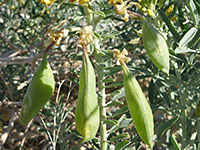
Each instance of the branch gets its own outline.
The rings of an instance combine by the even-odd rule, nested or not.
[[[0,58],[0,65],[8,65],[19,64],[30,63],[34,60],[36,60],[42,57],[43,55],[43,53],[39,53],[32,57],[12,57]],[[70,53],[75,52],[75,50],[72,50],[68,51],[56,51],[48,52],[49,55],[62,54]],[[65,58],[64,60],[66,60]]]
[[[17,115],[16,117],[15,112],[13,108],[12,110],[12,115],[10,121],[9,119],[9,124],[5,132],[5,133],[2,134],[0,140],[0,147],[2,147],[8,137],[8,136],[14,125],[14,123],[17,118]]]
[[[10,45],[10,47],[16,50],[20,51],[21,49],[10,42],[5,36],[2,32],[0,32],[0,36],[4,41]]]
[[[0,77],[4,83],[7,89],[10,96],[11,100],[13,100],[12,91],[8,84],[8,83],[5,79],[3,75],[3,72],[1,70],[1,64],[0,67]]]

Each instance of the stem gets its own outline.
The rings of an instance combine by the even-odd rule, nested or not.
[[[127,10],[127,12],[129,15],[133,15],[134,16],[139,18],[137,19],[142,19],[144,17],[139,14],[134,12],[133,12],[129,10]]]
[[[86,7],[84,7],[84,10],[86,18],[87,19],[88,25],[92,25],[93,26],[93,30],[95,30],[96,26],[94,16],[91,12],[91,10]]]
[[[104,66],[100,64],[104,63],[102,56],[96,52],[95,57],[99,65],[97,65],[97,69],[98,79],[97,83],[98,87],[98,91],[101,96],[99,100],[100,110],[100,135],[101,139],[100,142],[101,146],[101,150],[107,150],[107,133],[106,124],[103,123],[106,118],[106,106],[105,108],[106,102],[106,98],[105,87],[105,83],[101,81],[105,78],[104,73]],[[94,41],[95,46],[95,50],[98,50],[100,47],[98,43],[98,39],[95,39]]]
[[[87,46],[85,45],[83,45],[83,54],[86,59],[87,51]]]
[[[55,42],[52,41],[51,43],[46,49],[44,53],[46,53],[52,48],[55,43]]]
[[[187,109],[182,109],[181,112],[181,117],[182,123],[181,121],[182,127],[182,149],[184,150],[186,148],[187,144]],[[185,94],[184,89],[180,88],[181,105],[184,106],[182,107],[186,106],[186,94],[185,96],[184,92]]]
[[[181,115],[180,119],[181,117],[182,133],[182,142],[181,140],[182,148],[180,149],[184,150],[186,149],[187,143],[187,108],[185,109],[181,109]],[[182,84],[178,84],[179,89],[178,90],[180,96],[180,100],[181,106],[186,107],[187,107],[186,102],[187,94],[186,96],[187,91],[186,93],[187,88],[185,86],[184,89]],[[183,80],[181,78],[180,72],[178,70],[178,66],[175,65],[174,67],[176,68],[175,71],[176,76],[179,80]]]

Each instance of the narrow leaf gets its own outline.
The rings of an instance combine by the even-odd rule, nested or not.
[[[190,13],[193,19],[195,25],[198,25],[199,21],[199,15],[197,11],[196,7],[193,0],[187,0],[186,2],[190,11]]]
[[[114,82],[109,85],[106,86],[107,88],[119,86],[123,86],[123,81],[119,81],[121,82]]]
[[[102,81],[102,82],[107,83],[116,81],[116,79],[107,78]]]
[[[104,120],[103,123],[106,124],[118,125],[118,121],[116,120]]]
[[[119,105],[123,105],[125,103],[122,101],[113,101],[115,102],[111,102],[106,105],[106,107],[109,107]]]
[[[181,150],[181,149],[178,144],[177,140],[175,139],[174,135],[170,135],[170,138],[174,146],[175,150]]]
[[[121,134],[120,134],[116,136],[111,138],[110,141],[114,141],[123,139],[124,138],[129,138],[130,137],[128,133],[123,133]]]
[[[198,29],[198,30],[193,38],[188,45],[188,47],[192,47],[196,45],[198,42],[199,40],[200,42],[200,29]]]
[[[162,84],[159,80],[156,80],[155,82],[154,80],[155,86],[158,92],[161,97],[162,98],[163,98],[168,106],[169,107],[171,107],[171,101],[168,94],[167,93],[167,92],[164,88]]]
[[[128,128],[129,126],[129,125],[133,123],[132,118],[130,119],[125,119],[120,122],[118,126],[120,128]]]
[[[180,41],[179,43],[179,47],[183,47],[187,45],[193,38],[195,35],[197,31],[197,29],[198,28],[194,27],[190,29],[183,37]]]
[[[112,101],[117,100],[125,96],[125,93],[124,88],[121,88],[120,91],[120,93],[119,93],[112,98]]]
[[[172,126],[179,118],[181,116],[178,115],[176,116],[164,123],[160,126],[157,134],[158,139],[160,139],[163,134],[164,134],[166,130]]]
[[[131,142],[127,140],[124,140],[120,142],[116,145],[115,150],[121,150],[126,146],[130,144]]]
[[[96,32],[94,32],[94,36],[98,39],[101,40],[101,35],[100,35]]]
[[[198,14],[200,15],[200,2],[194,1],[194,3],[195,3]]]
[[[125,106],[119,109],[119,110],[114,113],[113,117],[117,116],[118,115],[123,114],[128,111],[128,106]]]
[[[178,47],[175,49],[175,53],[178,53],[176,54],[181,53],[185,53],[192,52],[196,52],[196,50],[193,50],[189,48],[185,47],[180,47],[182,48]]]
[[[172,34],[175,41],[178,42],[179,42],[181,38],[180,37],[174,26],[172,24],[170,20],[161,9],[158,9],[159,15],[160,13],[161,18],[166,24],[169,29],[169,30]]]
[[[103,13],[105,12],[99,11],[95,11],[91,13],[98,15],[102,17],[106,17],[107,16]]]

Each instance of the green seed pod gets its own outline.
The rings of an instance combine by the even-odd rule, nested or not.
[[[155,65],[158,68],[162,71],[167,74],[169,74],[169,53],[167,44],[162,34],[157,31],[151,24],[144,19],[143,20],[143,41],[145,49],[146,49],[147,53],[151,60]]]
[[[152,111],[142,91],[137,81],[133,75],[130,72],[126,65],[122,65],[124,77],[124,83],[125,95],[128,107],[133,121],[135,125],[137,131],[142,140],[152,148],[153,147],[152,140],[154,133],[154,127],[153,116]]]
[[[83,58],[83,63],[81,71],[80,80],[79,90],[78,99],[77,106],[76,104],[75,119],[76,127],[78,131],[83,137],[82,143],[83,142],[90,140],[95,137],[96,134],[99,127],[99,109],[97,97],[96,92],[96,80],[94,70],[92,65],[87,54]]]
[[[54,77],[52,73],[52,71],[49,64],[47,60],[47,54],[45,54],[41,63],[38,67],[34,75],[34,76],[29,85],[26,93],[23,100],[22,108],[20,116],[20,121],[21,119],[22,124],[27,124],[39,111],[46,103],[49,100],[53,93],[55,85]]]

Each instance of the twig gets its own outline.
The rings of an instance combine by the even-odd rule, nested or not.
[[[0,58],[0,65],[8,65],[19,64],[32,63],[33,60],[36,60],[42,57],[43,55],[43,53],[40,53],[32,57],[14,57],[14,58],[12,57]],[[61,54],[71,53],[76,51],[74,50],[70,50],[72,51],[55,51],[47,53],[50,55]],[[67,59],[64,59],[60,61],[65,61]],[[57,59],[56,57],[57,61],[59,61],[58,59]]]
[[[63,111],[61,115],[61,121],[57,132],[56,139],[57,140],[59,136],[59,133],[61,129],[61,126],[64,120],[63,121],[64,114],[65,116],[66,111]],[[66,100],[68,101],[71,93],[75,86],[74,84],[72,87],[72,81],[70,81],[69,88],[69,89]],[[66,104],[66,103],[64,103],[63,106],[64,110],[66,107],[65,108]]]
[[[43,43],[44,42],[40,42],[35,44],[31,46],[25,47],[27,48],[22,49],[11,43],[5,36],[2,32],[0,32],[0,36],[5,42],[9,44],[11,48],[15,49],[14,53],[11,55],[9,56],[11,57],[15,56],[19,54],[21,54],[27,52],[36,47],[38,47],[42,45]],[[10,53],[9,51],[8,53]]]
[[[4,34],[1,32],[0,31],[0,36],[4,41],[10,45],[10,47],[16,50],[21,51],[21,49],[13,44],[7,39],[6,39]]]
[[[0,101],[0,105],[4,104],[5,103],[7,105],[16,105],[14,106],[18,105],[16,106],[21,106],[22,103],[21,102],[17,102],[7,101]]]
[[[140,20],[142,17],[143,16],[139,14],[131,11],[129,10],[127,10],[127,13],[139,18]]]
[[[33,118],[28,124],[26,130],[24,132],[24,136],[21,143],[21,147],[23,147],[26,137],[27,136],[25,136],[28,131],[28,130],[30,126],[33,121]]]
[[[143,53],[136,53],[128,55],[128,57],[140,56],[148,54],[145,52]]]
[[[49,131],[44,121],[40,115],[39,116],[47,132],[49,138],[53,146],[53,140]]]
[[[12,111],[12,115],[10,121],[9,119],[9,124],[5,132],[5,133],[2,134],[0,140],[0,147],[2,147],[8,137],[8,136],[14,125],[14,123],[17,118],[15,114],[15,112],[13,108]]]
[[[53,40],[51,43],[46,49],[44,53],[46,53],[54,46],[55,42]]]
[[[12,93],[7,81],[5,79],[3,75],[3,72],[1,70],[1,65],[0,68],[0,77],[4,83],[7,89],[11,99],[12,101],[13,99]]]
[[[57,136],[59,132],[58,129],[56,134],[56,128],[57,124],[56,126],[57,118],[57,104],[59,97],[60,90],[65,80],[62,80],[60,84],[59,85],[58,92],[57,90],[56,102],[56,106],[54,112],[54,124],[53,129],[54,127],[53,134],[53,142],[55,142],[51,144],[53,144],[53,150],[56,150],[56,146],[57,140],[58,139]]]

